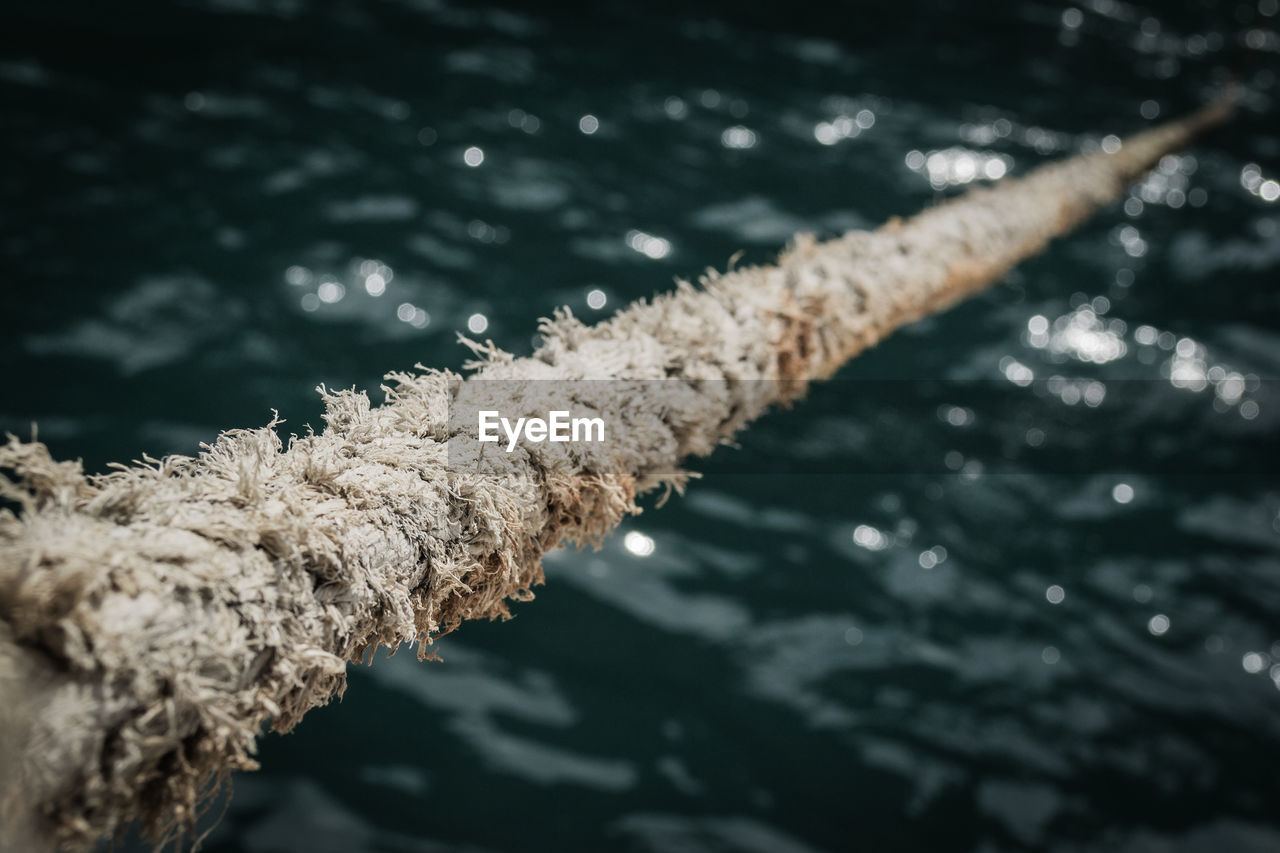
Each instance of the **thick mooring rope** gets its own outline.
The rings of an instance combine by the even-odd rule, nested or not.
[[[417,641],[422,648],[466,619],[507,615],[509,599],[525,600],[542,580],[541,554],[565,542],[596,543],[634,509],[637,494],[661,485],[680,487],[682,458],[709,452],[771,405],[788,401],[893,330],[982,288],[1122,193],[1131,181],[1229,112],[1220,102],[1188,118],[1136,135],[1115,152],[1080,155],[955,199],[909,219],[820,243],[803,237],[773,265],[735,270],[636,304],[589,328],[564,311],[540,325],[545,342],[530,358],[514,358],[487,343],[468,378],[429,370],[388,376],[386,403],[373,407],[363,392],[326,393],[326,430],[283,443],[273,428],[227,431],[196,458],[172,457],[86,478],[78,462],[55,462],[42,444],[12,440],[0,450],[3,496],[21,505],[18,514],[0,510],[0,818],[13,849],[83,848],[137,820],[155,838],[190,829],[213,784],[234,770],[252,769],[255,740],[266,723],[283,732],[343,689],[346,666],[374,647]],[[550,443],[486,454],[448,415],[461,402],[502,410],[519,385],[492,380],[615,380],[582,384],[575,401],[629,426],[593,453]],[[470,454],[468,465],[449,465],[456,453]]]

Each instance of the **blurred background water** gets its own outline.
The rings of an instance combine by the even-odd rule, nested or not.
[[[632,520],[599,552],[551,554],[547,586],[508,623],[469,624],[439,645],[443,663],[419,664],[409,652],[353,671],[345,700],[311,714],[293,735],[264,737],[261,772],[242,776],[208,851],[627,850],[1280,850],[1280,491],[1274,469],[1280,357],[1280,140],[1274,127],[1278,2],[870,2],[844,8],[659,2],[488,6],[440,0],[190,0],[165,4],[12,4],[0,29],[0,256],[5,260],[0,428],[40,439],[95,471],[142,454],[193,453],[222,428],[263,425],[277,408],[291,431],[320,423],[316,384],[376,388],[388,369],[461,366],[460,330],[527,354],[536,320],[562,303],[591,320],[744,251],[743,262],[764,262],[798,230],[826,236],[918,210],[970,183],[996,180],[1190,109],[1232,77],[1248,87],[1237,122],[1162,166],[1118,205],[966,305],[896,334],[794,410],[771,416],[708,461],[687,496]],[[966,381],[1007,389],[998,411],[962,398]],[[860,393],[858,380],[890,378],[902,408]],[[1071,466],[1037,463],[1040,446],[1072,448]],[[769,472],[734,462],[736,452],[775,463]],[[1009,462],[993,474],[980,449]]]

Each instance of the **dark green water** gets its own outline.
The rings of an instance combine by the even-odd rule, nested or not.
[[[5,260],[0,428],[40,438],[94,470],[143,454],[192,453],[223,428],[264,424],[275,407],[295,431],[320,420],[315,385],[376,387],[386,370],[462,364],[454,333],[471,323],[505,348],[528,353],[536,319],[562,303],[594,318],[742,251],[762,261],[800,229],[826,235],[920,209],[967,175],[1013,173],[1193,107],[1230,74],[1249,87],[1238,121],[1136,188],[1131,197],[970,303],[895,335],[793,411],[772,416],[709,461],[687,497],[646,511],[599,552],[552,554],[546,587],[507,624],[469,624],[439,646],[445,662],[419,665],[409,653],[354,671],[345,700],[313,713],[293,735],[262,740],[262,772],[243,776],[208,851],[625,850],[693,851],[972,850],[1273,851],[1280,843],[1280,492],[1274,458],[1280,366],[1280,137],[1276,136],[1277,2],[866,3],[844,9],[659,3],[479,8],[466,3],[222,0],[165,4],[11,4],[0,28],[0,256]],[[1025,376],[1081,381],[1021,387]]]

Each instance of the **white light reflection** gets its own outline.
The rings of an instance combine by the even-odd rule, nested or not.
[[[734,149],[748,149],[754,147],[757,143],[757,136],[753,130],[741,125],[726,128],[721,135],[721,143],[725,148]]]
[[[420,329],[426,327],[430,321],[430,315],[424,310],[408,302],[399,304],[397,311],[397,318],[401,321]]]
[[[328,304],[333,304],[343,299],[346,292],[345,288],[341,283],[334,281],[326,281],[319,286],[317,290],[316,295],[321,302]]]
[[[607,296],[601,289],[593,289],[586,295],[586,300],[588,307],[594,310],[600,310],[607,304]]]
[[[999,367],[1008,381],[1020,387],[1027,387],[1034,381],[1034,370],[1009,356],[1005,356],[1000,360]]]
[[[1058,133],[1042,128],[1033,126],[1022,129],[1019,135],[1022,142],[1035,150],[1037,154],[1046,155],[1057,152],[1064,151],[1073,144],[1073,139],[1065,134]]]
[[[935,546],[920,553],[918,560],[920,567],[929,571],[947,560],[947,549],[942,546]]]
[[[526,112],[521,109],[517,108],[511,110],[508,114],[508,122],[511,127],[522,130],[528,134],[532,134],[536,133],[540,126],[540,120],[535,116]]]
[[[1242,658],[1242,667],[1247,673],[1254,674],[1258,673],[1267,667],[1269,661],[1267,657],[1260,653],[1251,651],[1244,654]]]
[[[820,122],[815,125],[813,131],[814,138],[821,144],[830,146],[836,144],[842,140],[855,138],[875,125],[875,115],[870,109],[860,109],[853,115],[841,114],[829,121]]]
[[[469,221],[467,228],[467,233],[471,238],[483,243],[492,243],[498,240],[498,230],[493,226],[479,219]]]
[[[1207,193],[1203,188],[1189,188],[1190,178],[1198,169],[1198,162],[1193,155],[1170,155],[1163,156],[1156,168],[1143,177],[1130,191],[1130,198],[1126,200],[1124,207],[1127,214],[1133,217],[1141,214],[1145,205],[1160,204],[1176,209],[1188,203],[1201,207],[1207,199]]]
[[[937,414],[940,421],[956,427],[963,427],[972,424],[976,418],[973,410],[958,406],[944,404],[938,407]]]
[[[1161,373],[1173,387],[1196,392],[1214,388],[1214,409],[1222,414],[1235,408],[1241,417],[1247,420],[1255,419],[1260,411],[1258,403],[1246,396],[1259,384],[1256,376],[1240,373],[1223,364],[1210,364],[1206,348],[1190,337],[1178,338],[1168,331],[1161,331],[1150,325],[1143,325],[1134,330],[1134,339],[1142,347],[1138,358],[1145,363],[1154,363],[1158,349],[1173,352],[1161,366]]]
[[[1136,258],[1145,255],[1147,248],[1147,244],[1136,227],[1131,225],[1124,225],[1115,230],[1112,235],[1112,240],[1119,243],[1128,255]]]
[[[472,167],[477,167],[481,165],[485,158],[484,152],[480,147],[472,146],[466,149],[463,155],[463,159],[466,165]]]
[[[389,266],[375,259],[358,259],[352,263],[353,273],[362,285],[366,293],[372,297],[380,297],[386,292],[387,286],[394,277],[394,272]]]
[[[1128,350],[1122,336],[1127,328],[1123,321],[1117,320],[1104,321],[1099,315],[1110,308],[1109,301],[1096,300],[1080,306],[1070,313],[1057,318],[1052,324],[1042,315],[1034,315],[1028,322],[1027,344],[1038,349],[1047,349],[1050,353],[1061,356],[1070,356],[1084,362],[1102,364],[1121,358]]]
[[[1099,406],[1105,398],[1106,386],[1098,380],[1067,378],[1055,375],[1050,377],[1046,384],[1046,389],[1069,406],[1075,406],[1082,402],[1091,408]]]
[[[1170,628],[1170,619],[1164,614],[1156,614],[1150,618],[1148,625],[1148,629],[1151,634],[1155,636],[1161,636],[1168,632]]]
[[[624,537],[623,544],[626,550],[635,556],[640,557],[648,557],[654,553],[656,545],[654,540],[650,537],[637,531],[629,531]]]
[[[958,130],[959,137],[966,142],[978,146],[987,146],[999,139],[1009,138],[1014,129],[1012,122],[1005,118],[999,118],[991,122],[979,124],[962,124]]]
[[[827,122],[823,122],[815,125],[814,132],[815,139],[821,144],[830,146],[835,144],[839,141],[841,137],[832,123]]]
[[[672,245],[668,240],[634,229],[628,232],[625,239],[628,246],[635,251],[655,260],[667,257],[672,252]]]
[[[939,190],[949,186],[968,184],[976,180],[999,180],[1007,174],[1013,163],[1012,159],[1001,154],[958,147],[952,147],[947,149],[930,151],[926,153],[915,150],[908,152],[904,162],[912,171],[926,176],[933,188]]]
[[[1046,599],[1050,604],[1055,605],[1061,604],[1065,599],[1065,589],[1059,585],[1055,584],[1047,588],[1045,594]]]
[[[890,543],[887,537],[876,528],[869,525],[864,524],[856,526],[852,536],[854,543],[868,550],[877,551],[887,548]]]
[[[1280,199],[1280,182],[1274,179],[1264,177],[1260,168],[1257,164],[1249,163],[1241,171],[1241,185],[1251,194],[1261,199],[1265,202],[1271,203]]]
[[[474,334],[481,334],[487,330],[489,323],[488,319],[483,313],[475,313],[470,315],[467,321],[467,327],[470,332]]]
[[[586,114],[580,117],[578,124],[580,132],[586,135],[591,135],[597,132],[601,124],[595,115],[590,114]]]

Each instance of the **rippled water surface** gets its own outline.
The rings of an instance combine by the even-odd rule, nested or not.
[[[598,850],[1280,850],[1280,502],[1274,438],[1280,418],[1280,141],[1274,126],[1277,2],[867,3],[846,10],[667,3],[488,7],[421,0],[309,3],[296,0],[30,5],[6,13],[0,65],[0,212],[4,283],[0,428],[40,438],[94,470],[141,454],[192,453],[223,428],[264,424],[276,408],[294,431],[320,420],[315,385],[377,387],[386,370],[462,364],[459,330],[527,354],[537,319],[563,303],[593,319],[711,266],[766,260],[799,230],[825,235],[911,213],[966,184],[1000,179],[1192,108],[1230,78],[1246,84],[1245,109],[1232,126],[1162,165],[1117,205],[982,296],[893,336],[795,409],[771,416],[708,461],[685,498],[647,509],[598,552],[551,554],[547,586],[508,623],[469,624],[438,647],[444,662],[421,665],[408,653],[354,671],[346,699],[261,745],[262,772],[242,776],[208,851]]]

